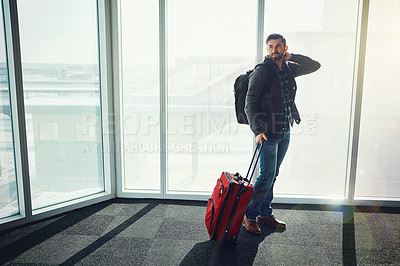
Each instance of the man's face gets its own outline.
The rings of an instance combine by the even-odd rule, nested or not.
[[[269,57],[270,58],[275,61],[279,61],[283,59],[285,54],[286,48],[283,43],[281,38],[277,39],[272,39],[268,41],[267,46],[267,50]]]

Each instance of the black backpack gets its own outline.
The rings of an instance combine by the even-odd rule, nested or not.
[[[249,124],[247,117],[244,110],[246,97],[248,89],[249,79],[250,74],[254,71],[254,69],[260,65],[265,65],[261,63],[262,64],[257,64],[253,69],[249,70],[244,74],[239,75],[236,79],[234,85],[235,110],[237,120],[239,124]]]

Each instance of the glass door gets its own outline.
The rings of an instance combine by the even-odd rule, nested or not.
[[[234,111],[234,102],[233,85],[237,76],[255,66],[256,42],[257,1],[233,0],[218,1],[208,0],[202,1],[170,0],[167,9],[168,55],[167,140],[167,182],[166,189],[169,194],[209,195],[212,190],[216,180],[223,171],[246,173],[247,167],[250,162],[253,145],[252,133],[246,125],[238,125]]]
[[[400,75],[400,2],[396,0],[388,0],[380,1],[372,0],[370,5],[366,53],[364,84],[362,102],[358,159],[355,193],[355,200],[377,200],[400,201],[400,184],[399,177],[400,166],[398,162],[400,155]]]
[[[293,127],[291,133],[291,142],[275,185],[276,197],[293,197],[311,199],[331,199],[346,200],[347,170],[347,164],[352,101],[358,8],[358,0],[324,0],[288,1],[284,3],[292,8],[285,10],[285,19],[274,7],[276,2],[266,0],[265,17],[265,39],[269,33],[279,32],[287,38],[288,52],[306,55],[319,62],[322,66],[317,72],[296,78],[298,89],[296,96],[296,103],[302,120],[300,124]],[[340,21],[336,15],[340,13]]]
[[[3,12],[0,12],[0,220],[20,213],[19,207],[17,181],[16,177],[12,128],[12,115],[10,101],[10,96],[7,63],[4,26]]]
[[[104,191],[103,155],[100,95],[99,50],[97,1],[64,0],[60,1],[39,0],[35,1],[19,0],[18,5],[25,108],[30,181],[33,211],[39,209]]]
[[[121,66],[121,109],[120,107],[122,125],[121,144],[122,178],[121,192],[151,193],[158,196],[161,192],[160,179],[160,95],[159,68],[159,9],[157,0],[146,1],[134,0],[122,0],[120,6]]]

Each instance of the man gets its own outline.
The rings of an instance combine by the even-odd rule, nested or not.
[[[290,140],[290,128],[295,120],[297,124],[300,123],[300,117],[294,102],[297,88],[294,78],[301,75],[312,73],[320,68],[320,64],[306,56],[289,53],[285,38],[279,34],[271,34],[266,38],[267,50],[268,55],[260,66],[256,67],[250,76],[248,90],[246,98],[245,110],[251,129],[255,133],[257,143],[263,143],[260,156],[260,173],[255,182],[253,194],[248,206],[243,222],[246,229],[251,232],[257,234],[261,234],[261,230],[257,223],[263,223],[276,228],[285,228],[287,224],[276,219],[272,213],[271,202],[273,198],[273,187],[279,172],[279,168],[287,151]]]

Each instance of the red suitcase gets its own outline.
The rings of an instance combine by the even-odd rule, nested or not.
[[[224,171],[218,180],[211,197],[208,200],[207,208],[205,217],[205,221],[209,235],[212,240],[224,242],[236,242],[245,213],[253,192],[253,187],[250,183],[260,154],[259,152],[249,181],[248,176],[258,149],[255,150],[249,169],[245,179],[239,173],[233,174]],[[259,150],[261,151],[262,145]]]

